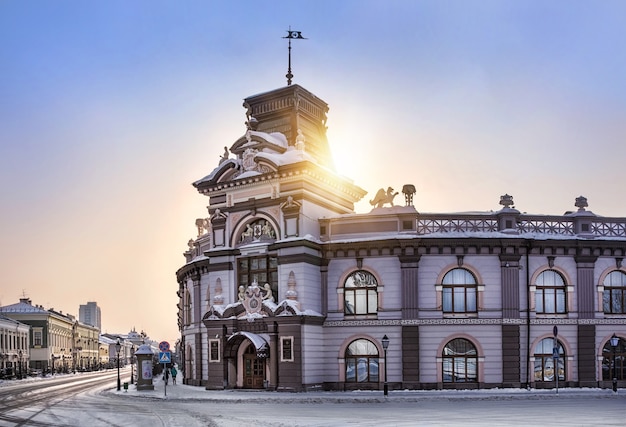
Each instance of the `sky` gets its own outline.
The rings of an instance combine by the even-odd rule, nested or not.
[[[420,213],[500,210],[500,195],[513,194],[516,208],[526,213],[559,215],[574,209],[575,197],[587,196],[591,212],[608,217],[626,217],[623,193],[626,145],[626,1],[561,0],[545,1],[470,0],[162,1],[1,0],[0,13],[0,305],[14,304],[24,295],[35,303],[78,316],[79,305],[95,300],[102,309],[102,332],[119,333],[144,330],[153,340],[177,341],[176,270],[183,266],[187,240],[196,236],[195,219],[207,217],[208,200],[190,185],[216,168],[224,146],[231,146],[245,131],[244,97],[286,86],[288,29],[301,31],[306,40],[292,41],[292,80],[329,103],[328,138],[338,171],[369,192],[355,207],[357,213],[367,213],[377,189],[412,184],[418,189],[413,202]]]

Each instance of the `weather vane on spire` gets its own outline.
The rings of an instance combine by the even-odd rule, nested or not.
[[[286,75],[287,79],[287,85],[291,85],[291,80],[292,82],[293,75],[291,71],[291,39],[307,39],[302,36],[301,31],[292,31],[290,26],[288,31],[288,36],[282,37],[289,39],[288,46],[288,71]]]

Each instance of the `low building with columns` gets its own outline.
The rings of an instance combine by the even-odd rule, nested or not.
[[[620,387],[625,386],[626,296],[626,218],[611,218],[593,214],[585,197],[571,197],[575,209],[562,215],[531,215],[515,209],[512,195],[494,196],[494,211],[465,213],[421,213],[413,204],[414,185],[404,185],[401,195],[389,187],[374,192],[369,213],[356,214],[353,207],[367,192],[335,170],[326,136],[327,103],[297,84],[245,98],[246,120],[244,134],[228,147],[212,172],[192,184],[208,201],[208,215],[195,221],[199,234],[188,242],[184,263],[177,272],[181,361],[186,383],[213,389],[234,388],[262,388],[285,391],[372,389],[422,389],[512,387],[582,387],[610,387],[614,377]]]
[[[24,377],[28,375],[29,371],[30,349],[29,341],[30,326],[26,324],[0,314],[0,378],[6,378],[15,376],[20,377]]]

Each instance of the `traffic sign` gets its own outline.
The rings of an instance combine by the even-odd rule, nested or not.
[[[171,363],[171,354],[168,350],[168,352],[159,352],[159,363]]]
[[[168,352],[170,349],[170,345],[167,341],[163,341],[159,343],[159,350],[162,352]]]

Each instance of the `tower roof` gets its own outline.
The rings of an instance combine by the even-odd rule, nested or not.
[[[334,166],[326,134],[327,129],[326,124],[328,108],[328,104],[301,86],[295,84],[278,89],[248,97],[244,101],[243,105],[247,110],[246,114],[249,126],[253,130],[270,134],[276,132],[282,133],[286,138],[290,146],[295,145],[299,129],[306,141],[306,150],[315,160],[319,164],[334,171]]]

